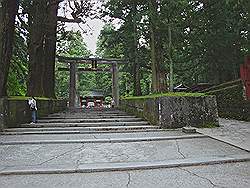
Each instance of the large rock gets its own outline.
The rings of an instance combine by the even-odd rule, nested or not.
[[[176,96],[165,96],[163,97],[150,98],[132,99],[127,99],[121,100],[121,108],[126,111],[134,114],[147,120],[152,124],[161,126],[163,128],[179,128],[187,126],[201,127],[206,126],[211,126],[218,125],[218,114],[216,100],[215,96],[198,96],[200,97],[192,96],[182,96],[184,97]]]

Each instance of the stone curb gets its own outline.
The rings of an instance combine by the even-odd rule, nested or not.
[[[77,166],[79,167],[74,168],[70,167],[66,167],[62,168],[60,165],[52,167],[46,168],[39,166],[27,166],[22,169],[19,167],[7,167],[0,171],[0,175],[21,175],[44,174],[49,174],[82,173],[107,172],[112,171],[117,171],[140,170],[158,169],[163,168],[176,168],[194,166],[208,165],[221,164],[229,163],[244,162],[250,161],[250,155],[249,154],[245,155],[233,155],[229,156],[207,157],[203,158],[183,159],[165,161],[147,162],[139,162],[117,163],[101,163],[81,164]]]
[[[162,132],[166,131],[162,129],[157,128],[159,129],[143,129],[125,130],[109,131],[111,130],[105,131],[37,131],[17,132],[1,132],[0,135],[29,135],[31,134],[40,135],[47,134],[45,135],[54,134],[93,134],[110,133],[129,133],[146,132]]]
[[[63,144],[82,143],[123,143],[134,142],[153,141],[160,141],[169,140],[186,139],[205,138],[208,136],[195,134],[193,135],[176,136],[160,137],[149,137],[131,138],[124,138],[106,139],[92,139],[74,140],[48,140],[30,141],[16,141],[0,142],[0,145],[15,145],[34,144]]]

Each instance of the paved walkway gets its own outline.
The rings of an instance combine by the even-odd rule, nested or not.
[[[231,120],[220,118],[219,123],[220,123],[220,127],[211,129],[206,128],[204,129],[198,129],[198,132],[212,137],[216,139],[221,140],[223,141],[231,144],[244,149],[250,151],[250,122],[239,121],[235,120]]]
[[[18,128],[6,129],[0,136],[0,186],[5,188],[28,187],[67,187],[72,188],[87,187],[112,187],[116,188],[127,187],[163,188],[168,187],[250,187],[250,155],[247,146],[249,131],[249,123],[221,119],[222,127],[215,129],[199,129],[203,134],[186,134],[178,130],[163,130],[159,127],[150,125],[145,121],[120,111],[112,111],[96,112],[90,111],[86,113],[79,112],[54,114],[41,120],[35,125],[23,124]],[[241,142],[236,142],[237,139],[230,139],[232,132],[234,136],[241,135]]]

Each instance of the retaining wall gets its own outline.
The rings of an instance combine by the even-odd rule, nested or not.
[[[215,96],[183,97],[176,96],[171,96],[167,97],[148,98],[142,99],[125,99],[121,100],[120,104],[120,108],[125,111],[136,115],[145,119],[154,125],[158,125],[164,128],[179,128],[187,126],[202,127],[211,125],[214,126],[218,126],[218,116],[217,105]]]
[[[217,99],[219,115],[220,117],[231,118],[241,120],[250,121],[250,100],[247,100],[247,99],[245,95],[245,90],[243,82],[239,79],[240,80],[237,80],[221,84],[217,86],[212,87],[206,90],[203,91],[207,93],[208,94],[215,95]]]
[[[11,127],[17,127],[21,123],[26,123],[31,121],[31,112],[29,108],[28,101],[26,100],[19,100],[4,98],[0,98],[0,130]],[[42,100],[37,100],[38,113],[38,117],[46,116],[47,115],[51,113],[59,112],[64,110],[67,108],[67,104],[66,100],[62,100],[50,99],[46,100],[44,99]]]

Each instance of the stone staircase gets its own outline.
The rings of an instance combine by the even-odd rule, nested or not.
[[[48,117],[37,120],[39,121],[35,124],[22,124],[17,128],[5,129],[3,134],[8,135],[14,135],[37,134],[51,134],[49,133],[58,134],[66,134],[64,133],[73,134],[89,134],[110,133],[110,132],[114,133],[118,132],[122,133],[133,132],[149,132],[162,131],[159,126],[151,126],[148,122],[134,116],[130,116],[123,112],[119,111],[105,111],[101,112],[99,111],[95,112],[93,111],[82,113],[83,112],[70,113],[70,112],[59,114],[53,114]]]
[[[151,125],[146,121],[118,110],[103,111],[68,112],[53,114],[45,118],[40,118],[36,124],[23,124],[18,128],[5,129],[1,134],[0,139],[0,151],[6,151],[0,159],[0,175],[50,174],[73,173],[98,172],[115,171],[172,168],[183,166],[209,165],[212,164],[245,161],[250,160],[248,152],[241,149],[213,139],[205,135],[199,134],[186,134],[179,130],[164,130],[157,126]]]

